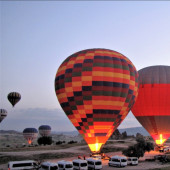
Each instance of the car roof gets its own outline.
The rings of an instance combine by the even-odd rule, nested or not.
[[[76,159],[72,161],[74,162],[83,163],[87,163],[87,161],[85,160],[80,159]]]
[[[70,161],[60,160],[62,161],[58,161],[58,164],[72,164],[72,162]]]
[[[40,164],[43,165],[48,165],[46,166],[54,165],[52,166],[57,165],[59,164],[55,163],[49,162],[44,162]]]
[[[116,156],[112,156],[111,158],[120,159],[128,159],[126,157],[122,156],[114,155]]]
[[[85,160],[90,161],[97,162],[101,162],[101,160],[100,159],[88,158]]]
[[[21,161],[11,161],[7,163],[26,163],[24,162],[28,163],[36,162],[33,160],[25,160]]]

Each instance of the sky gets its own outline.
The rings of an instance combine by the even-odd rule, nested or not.
[[[71,131],[75,129],[62,110],[57,99],[54,88],[54,81],[56,72],[62,61],[70,55],[78,51],[91,48],[104,48],[114,50],[120,52],[130,59],[138,70],[145,67],[153,65],[170,65],[170,2],[166,1],[110,1],[13,1],[0,1],[0,58],[0,107],[8,110],[8,116],[0,123],[0,129],[7,130],[11,129],[21,131],[25,128],[32,127],[38,128],[41,124],[47,124],[51,126],[53,131]],[[124,128],[141,126],[135,118],[130,112],[119,128]],[[7,99],[7,94],[12,91],[16,91],[20,93],[22,97],[21,101],[13,108]]]

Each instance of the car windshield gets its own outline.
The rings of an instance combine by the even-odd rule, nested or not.
[[[101,165],[101,162],[99,161],[94,164],[98,165]]]
[[[127,162],[127,160],[125,159],[121,159],[121,162]]]
[[[64,168],[64,165],[62,164],[58,164],[59,168]]]
[[[58,170],[58,167],[56,166],[52,166],[54,167],[50,167],[50,170]]]
[[[87,163],[81,163],[81,167],[83,167],[87,166]]]
[[[138,160],[135,158],[131,160],[136,161]]]
[[[66,168],[72,168],[74,166],[71,164],[66,164]]]

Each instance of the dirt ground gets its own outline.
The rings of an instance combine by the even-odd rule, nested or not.
[[[36,151],[12,152],[0,152],[0,154],[7,155],[5,156],[12,155],[31,155],[37,153],[35,154],[48,153],[59,153],[63,152],[70,153],[77,153],[77,155],[81,155],[81,156],[85,155],[89,155],[89,152],[83,148],[85,147],[83,146],[77,146],[73,147],[65,149],[54,150]],[[139,160],[139,164],[136,166],[127,166],[123,169],[138,169],[142,170],[147,169],[161,168],[170,166],[170,164],[166,163],[167,164],[163,164],[158,161],[150,162],[145,161],[145,159],[151,158],[155,155],[161,154],[158,152],[152,151],[149,153],[145,153],[144,157],[140,158]],[[103,170],[119,169],[120,170],[120,168],[113,167],[109,167],[108,164],[108,160],[102,160]],[[56,162],[62,160],[67,160],[71,161],[75,159],[77,159],[77,157],[69,157],[71,158],[53,159],[48,159],[43,161],[45,161]],[[106,155],[110,156],[117,155],[122,155],[121,152],[111,152]],[[0,166],[0,170],[7,170],[7,164],[1,164]]]

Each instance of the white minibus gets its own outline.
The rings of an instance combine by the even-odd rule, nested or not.
[[[42,164],[41,162],[41,166],[40,170],[58,170],[58,164],[56,163],[47,162],[43,162]]]
[[[119,156],[115,155],[117,156],[112,156],[109,160],[108,165],[111,166],[123,167],[127,166],[127,158],[123,156]]]
[[[18,170],[29,169],[33,169],[38,167],[38,166],[34,160],[26,160],[22,161],[14,161],[8,162],[8,170]]]
[[[89,169],[97,170],[101,170],[102,168],[102,161],[99,159],[87,158],[89,159],[85,159],[87,160],[88,168]]]
[[[130,165],[138,165],[138,158],[136,157],[129,157],[127,160],[127,164]]]
[[[59,161],[58,164],[59,170],[73,170],[73,166],[72,162],[63,160],[61,161]]]
[[[73,160],[73,169],[76,170],[88,170],[87,161],[85,160],[79,159],[75,159],[77,160]]]

